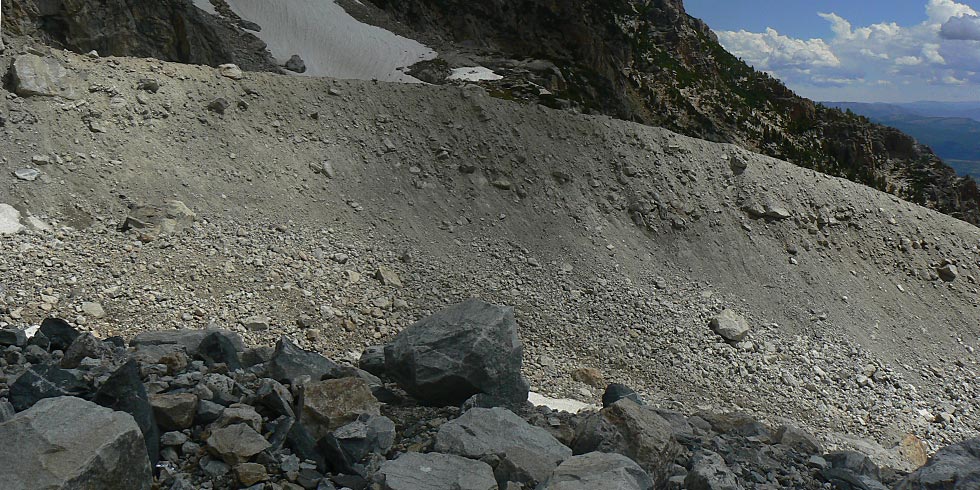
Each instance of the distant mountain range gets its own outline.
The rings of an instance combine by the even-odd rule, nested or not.
[[[919,102],[895,104],[880,103],[832,102],[821,102],[826,106],[850,111],[858,115],[863,116],[876,123],[894,127],[916,138],[919,142],[932,148],[935,153],[962,175],[968,175],[980,181],[980,102],[951,103],[947,102]]]

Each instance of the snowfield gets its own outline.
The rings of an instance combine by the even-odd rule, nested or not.
[[[266,43],[271,53],[281,63],[297,53],[304,61],[308,70],[303,75],[410,83],[421,83],[418,79],[405,74],[399,70],[421,61],[435,58],[437,53],[421,43],[395,34],[387,30],[360,22],[332,0],[285,0],[281,2],[271,2],[267,0],[226,0],[232,10],[243,19],[257,23],[263,29],[254,34]],[[207,0],[194,0],[198,7],[213,13],[214,9]]]

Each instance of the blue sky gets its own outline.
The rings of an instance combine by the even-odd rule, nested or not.
[[[898,102],[921,100],[980,101],[980,0],[830,0],[816,1],[786,0],[684,0],[688,13],[706,21],[726,48],[750,64],[779,78],[800,94],[816,100],[836,100]]]

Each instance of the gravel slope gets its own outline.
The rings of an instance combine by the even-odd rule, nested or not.
[[[248,73],[241,81],[221,77],[214,69],[135,59],[95,59],[55,52],[81,87],[79,99],[21,98],[0,90],[0,201],[53,225],[50,231],[32,231],[0,239],[0,324],[30,325],[51,314],[80,320],[101,336],[167,326],[222,325],[244,331],[247,318],[268,316],[271,329],[244,333],[251,343],[270,343],[284,332],[337,359],[353,357],[366,345],[380,343],[427,312],[472,295],[516,306],[528,352],[527,373],[538,391],[595,402],[596,390],[569,377],[578,366],[598,367],[607,379],[632,383],[658,405],[690,411],[745,409],[771,420],[797,419],[833,445],[878,443],[890,448],[911,433],[932,448],[976,434],[978,294],[976,289],[980,229],[856,184],[741,150],[631,123],[507,103],[473,88],[419,86]],[[158,202],[178,198],[197,213],[199,221],[187,232],[145,244],[118,230],[130,202]],[[709,330],[708,319],[728,307],[744,315],[753,327],[747,342],[733,347]],[[383,285],[372,276],[380,265],[400,274],[404,287]],[[944,260],[955,263],[959,275],[951,283],[932,278]],[[101,302],[107,316],[96,319],[80,311],[82,302]],[[34,182],[17,180],[13,170],[35,167],[43,174]],[[914,458],[888,451],[877,457],[908,468]],[[223,116],[206,108],[218,96],[231,103]],[[156,94],[135,88],[144,77],[160,82]],[[6,67],[17,50],[10,48],[1,59]],[[840,432],[868,439],[846,442]],[[46,156],[53,163],[37,165],[35,156]]]

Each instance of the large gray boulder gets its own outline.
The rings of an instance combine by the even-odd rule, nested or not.
[[[75,397],[44,398],[32,407],[0,425],[0,482],[0,486],[5,490],[141,490],[151,488],[152,476],[143,437],[139,427],[129,414],[108,409]]]
[[[537,490],[594,490],[598,489],[621,490],[650,490],[654,488],[654,482],[651,478],[642,468],[629,458],[619,454],[595,452],[571,457],[558,466],[547,480],[539,486]]]
[[[397,459],[384,462],[376,476],[384,490],[497,490],[498,486],[491,469],[486,463],[456,456],[436,453],[423,454],[410,452],[404,454]]]
[[[495,469],[494,473],[503,488],[508,480],[532,486],[547,478],[557,465],[572,455],[571,449],[563,445],[546,430],[529,424],[511,411],[504,408],[473,408],[458,418],[442,425],[437,433],[434,450],[438,452],[458,455],[473,459],[495,456],[500,462]]]
[[[691,469],[684,480],[685,487],[689,490],[744,490],[721,456],[711,451],[704,450],[695,454],[691,460]]]
[[[17,57],[14,61],[11,70],[14,92],[21,96],[59,96],[67,98],[75,98],[79,95],[79,91],[66,67],[56,60],[48,57],[42,57],[32,54],[26,54]]]
[[[517,326],[513,308],[492,305],[477,299],[470,299],[417,322],[399,334],[393,343],[385,348],[385,371],[396,380],[403,389],[423,403],[431,405],[459,405],[475,394],[484,393],[511,403],[521,403],[527,400],[529,386],[521,373],[523,348],[517,333]]]
[[[895,490],[964,490],[980,488],[980,438],[969,440],[940,449],[926,464],[900,482]]]
[[[664,484],[669,476],[669,467],[681,449],[673,435],[672,426],[651,408],[639,405],[629,399],[622,399],[586,419],[577,432],[573,447],[575,454],[583,454],[595,451],[618,453],[627,456],[639,464],[659,486]]]
[[[139,334],[130,341],[130,345],[138,348],[144,346],[181,346],[188,355],[193,357],[198,355],[202,341],[211,334],[217,332],[228,338],[240,352],[246,349],[244,342],[239,334],[229,330],[213,328],[206,329],[187,329],[152,331],[143,332]]]

